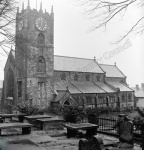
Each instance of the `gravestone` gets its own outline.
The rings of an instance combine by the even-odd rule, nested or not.
[[[81,139],[79,142],[79,150],[104,150],[104,146],[102,138],[97,135],[95,136],[90,139]]]
[[[86,139],[81,139],[79,142],[79,150],[89,150],[89,141]]]
[[[101,137],[97,135],[95,135],[90,141],[90,147],[91,149],[89,150],[104,150],[105,149],[104,146],[103,141]]]
[[[124,120],[119,122],[119,138],[120,142],[125,143],[127,143],[133,145],[134,143],[134,139],[133,141],[134,137],[133,133],[134,135],[133,130],[133,123],[131,121],[130,122],[126,116],[124,119]]]

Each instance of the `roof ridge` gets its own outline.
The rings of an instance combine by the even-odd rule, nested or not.
[[[96,60],[95,62],[100,68],[103,72],[104,73],[106,74],[106,70],[105,72],[100,65]]]
[[[98,64],[101,65],[110,66],[114,66],[116,65],[106,64]]]
[[[55,55],[53,56],[60,57],[70,58],[81,59],[89,60],[93,60],[95,59],[85,58],[76,57],[72,56],[74,57],[70,56],[63,56],[59,55]]]
[[[126,76],[125,76],[123,72],[116,66],[116,67],[121,73],[124,77],[128,77]]]

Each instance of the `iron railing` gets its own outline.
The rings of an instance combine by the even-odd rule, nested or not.
[[[101,133],[110,134],[111,135],[118,136],[117,129],[116,124],[117,126],[118,119],[114,117],[110,117],[100,116],[98,120],[99,120],[99,125],[98,132]]]
[[[98,133],[102,133],[111,135],[116,136],[118,136],[118,129],[117,125],[118,121],[118,118],[114,117],[110,117],[100,116],[99,119],[99,124]],[[143,140],[141,139],[142,137],[142,133],[141,128],[142,124],[138,123],[137,124],[133,124],[134,139],[139,140]]]
[[[99,122],[98,120],[99,124],[98,122],[99,128],[97,130],[98,133],[101,133],[114,136],[118,136],[118,126],[117,128],[118,118],[116,117],[111,117],[101,116],[98,118]],[[141,139],[142,137],[142,133],[141,128],[142,124],[138,123],[137,124],[133,124],[134,132],[134,139],[139,140],[143,140]],[[84,123],[88,122],[88,119],[87,118],[83,118],[82,121]]]

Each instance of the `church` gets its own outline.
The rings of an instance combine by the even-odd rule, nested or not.
[[[100,64],[94,59],[79,58],[64,56],[60,56],[54,55],[54,17],[53,6],[50,13],[42,10],[42,2],[39,10],[30,8],[29,1],[26,10],[23,5],[22,11],[17,10],[16,19],[15,49],[16,50],[11,49],[4,70],[4,78],[2,96],[2,102],[1,102],[3,110],[7,112],[8,106],[14,106],[22,101],[30,100],[32,105],[35,105],[43,107],[51,107],[54,109],[58,109],[62,106],[67,105],[77,105],[83,108],[91,107],[93,108],[102,106],[104,107],[109,106],[112,108],[117,108],[132,106],[134,105],[134,91],[127,85],[126,78],[127,78],[117,66],[115,63],[114,65]]]

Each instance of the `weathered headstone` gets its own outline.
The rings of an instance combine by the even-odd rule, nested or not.
[[[134,140],[132,139],[134,139],[133,132],[133,123],[126,118],[124,120],[119,122],[119,138],[120,142],[125,143],[127,143],[133,145],[134,144]]]
[[[81,139],[79,142],[79,150],[104,150],[104,146],[102,138],[96,135],[97,136],[95,136],[90,139]]]
[[[79,150],[89,150],[89,141],[86,139],[81,139],[79,142]]]
[[[90,141],[90,147],[91,149],[89,150],[104,150],[104,146],[102,138],[99,136],[97,135],[93,137]]]

